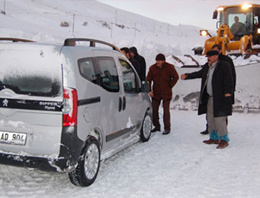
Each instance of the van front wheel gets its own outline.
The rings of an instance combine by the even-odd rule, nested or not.
[[[140,137],[143,142],[145,142],[149,140],[151,135],[152,125],[152,120],[150,115],[146,114],[144,118],[141,130]]]
[[[75,170],[70,173],[69,174],[70,181],[75,185],[78,186],[86,187],[91,185],[95,180],[98,174],[99,169],[100,165],[100,151],[99,142],[95,139],[90,139],[85,147],[82,152],[82,154],[78,162],[78,164]]]

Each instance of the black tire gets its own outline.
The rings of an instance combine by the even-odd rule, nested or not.
[[[70,181],[75,185],[77,186],[86,187],[92,185],[95,180],[98,174],[100,165],[100,154],[101,156],[99,142],[95,139],[90,139],[82,151],[82,154],[78,162],[78,164],[75,170],[70,173],[69,174]]]
[[[143,121],[142,127],[140,133],[140,137],[143,142],[147,142],[150,139],[152,127],[152,120],[150,115],[148,114],[146,114]]]

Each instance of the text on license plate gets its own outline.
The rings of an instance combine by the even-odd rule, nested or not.
[[[14,144],[19,145],[25,145],[26,143],[26,139],[27,135],[26,133],[22,133],[6,132],[1,132],[0,130],[0,143]]]

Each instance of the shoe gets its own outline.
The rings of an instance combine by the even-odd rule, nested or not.
[[[227,141],[223,140],[221,140],[219,144],[216,148],[219,149],[223,149],[227,147],[229,145]]]
[[[170,132],[170,130],[165,130],[162,134],[164,135],[168,135]]]
[[[207,129],[204,131],[200,132],[200,134],[205,135],[209,134],[208,130]]]
[[[153,128],[151,132],[153,133],[161,130],[159,129],[155,127],[156,128]]]
[[[221,142],[218,140],[208,139],[210,140],[204,140],[203,143],[208,144],[218,144]]]

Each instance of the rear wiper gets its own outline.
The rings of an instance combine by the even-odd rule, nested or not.
[[[0,91],[6,88],[4,84],[0,81]]]

